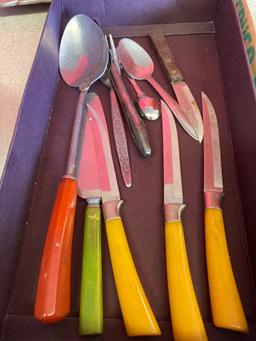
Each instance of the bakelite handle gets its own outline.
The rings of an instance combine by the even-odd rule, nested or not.
[[[70,310],[70,283],[71,257],[75,210],[77,194],[77,185],[76,180],[69,178],[63,178],[60,182],[51,216],[43,251],[35,301],[34,314],[35,318],[45,323],[54,323],[63,320],[68,314]]]
[[[103,332],[103,314],[102,291],[102,267],[101,244],[101,211],[99,206],[87,206],[85,214],[84,237],[83,251],[82,274],[80,302],[79,327],[79,335],[86,335],[99,334]]]
[[[134,264],[126,237],[121,219],[119,218],[106,221],[106,226],[108,242],[114,276],[119,300],[126,330],[128,336],[159,335],[161,334],[159,327],[150,306],[143,289],[137,273]]]
[[[205,215],[205,228],[206,250],[208,276],[211,304],[214,324],[219,327],[247,333],[248,331],[248,327],[233,273],[229,255],[225,232],[222,210],[218,208],[206,208]]]
[[[189,267],[185,243],[182,223],[177,221],[178,222],[167,222],[165,225],[166,259],[168,284],[169,297],[173,334],[175,341],[188,341],[195,340],[206,341],[207,337],[201,315],[194,290]]]

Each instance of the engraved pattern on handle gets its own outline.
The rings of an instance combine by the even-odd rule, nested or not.
[[[132,136],[137,147],[143,157],[150,157],[152,152],[150,145],[146,128],[144,123],[142,119],[139,115],[131,99],[123,81],[116,68],[112,62],[110,68],[111,72],[110,76],[116,90],[130,129]]]
[[[129,156],[127,142],[123,123],[116,95],[114,88],[110,89],[111,110],[113,130],[115,139],[116,148],[118,156],[120,166],[124,182],[127,187],[131,187],[132,181],[131,176],[131,172]]]

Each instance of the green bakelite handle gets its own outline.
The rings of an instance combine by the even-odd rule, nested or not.
[[[101,212],[99,206],[92,205],[88,205],[85,212],[85,218],[84,239],[83,250],[82,273],[80,304],[79,327],[79,335],[86,335],[99,334],[103,332],[103,314],[102,291],[102,269],[101,246]]]

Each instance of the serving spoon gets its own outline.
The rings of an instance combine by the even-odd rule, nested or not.
[[[168,93],[165,89],[161,87],[159,83],[154,79],[152,75],[154,71],[154,64],[151,58],[147,52],[138,44],[134,41],[128,38],[124,38],[119,41],[117,51],[118,49],[118,54],[119,60],[121,64],[129,76],[135,79],[140,80],[147,80],[155,89],[166,103],[179,122],[188,134],[195,139],[198,140],[198,136],[194,128],[189,120],[183,111],[180,106]]]
[[[86,102],[86,95],[91,85],[102,76],[107,66],[108,60],[108,50],[103,33],[96,23],[86,15],[79,14],[73,17],[68,23],[64,31],[61,41],[59,52],[59,65],[61,76],[68,85],[72,87],[78,87],[80,91],[76,112],[66,174],[61,180],[59,184],[44,246],[37,288],[34,312],[35,318],[45,323],[55,323],[65,318],[68,314],[70,310],[70,283],[71,255],[74,221],[77,193],[77,177],[79,165],[80,153],[85,117],[87,109]]]

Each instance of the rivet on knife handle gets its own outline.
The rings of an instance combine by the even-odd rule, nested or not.
[[[177,67],[174,55],[169,47],[166,43],[166,40],[162,32],[160,31],[155,30],[150,32],[149,35],[157,51],[163,65],[171,81],[174,82],[184,80],[183,76],[179,68]]]

